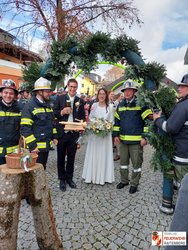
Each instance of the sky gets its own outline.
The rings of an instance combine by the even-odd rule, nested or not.
[[[142,55],[146,63],[151,62],[156,62],[165,65],[167,72],[167,77],[176,82],[176,83],[180,82],[184,74],[188,74],[188,65],[184,65],[184,58],[186,51],[188,48],[188,0],[134,0],[132,5],[139,10],[139,17],[143,22],[142,26],[134,25],[131,28],[125,27],[126,34],[136,40],[141,42],[137,45],[140,47]],[[101,75],[103,70],[104,72],[106,66],[100,66],[99,70],[95,72]],[[101,27],[101,25],[96,25],[97,27]],[[93,31],[96,31],[95,26]]]
[[[139,46],[142,52],[143,58],[146,58],[146,62],[150,62],[155,61],[165,65],[167,70],[167,77],[176,82],[180,82],[184,74],[188,73],[188,65],[184,65],[184,58],[188,45],[188,0],[135,0],[134,4],[139,10],[139,16],[144,23],[141,27],[135,26],[127,30],[126,34],[139,41],[140,41]]]
[[[141,52],[146,63],[155,61],[165,65],[167,70],[167,77],[176,82],[180,82],[184,74],[188,73],[188,65],[184,65],[184,58],[188,45],[188,0],[134,0],[133,4],[139,11],[139,15],[140,19],[144,22],[141,26],[135,25],[130,29],[125,26],[126,34],[131,37],[139,41],[140,41],[139,46],[141,48]],[[34,40],[32,45],[32,49],[36,51],[41,47],[42,42],[40,39],[40,33],[38,37]],[[16,22],[24,22],[21,17],[20,20],[16,20],[12,25],[16,25]],[[6,20],[5,23],[0,25],[1,28],[5,28]],[[104,67],[100,66],[100,71],[102,71]],[[97,24],[96,27],[100,27],[102,26]],[[100,31],[104,31],[102,27]],[[96,28],[92,31],[98,30]]]

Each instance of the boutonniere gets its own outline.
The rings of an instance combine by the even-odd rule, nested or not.
[[[80,101],[78,101],[75,103],[76,109],[77,112],[78,110],[80,105]]]

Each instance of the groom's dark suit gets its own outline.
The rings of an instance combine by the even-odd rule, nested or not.
[[[58,178],[63,181],[65,181],[66,180],[68,184],[72,181],[74,169],[74,163],[77,146],[77,140],[79,136],[79,132],[71,131],[68,132],[64,130],[64,125],[60,124],[59,125],[59,121],[68,121],[69,116],[68,114],[62,115],[61,114],[61,110],[65,108],[67,105],[66,106],[66,101],[70,99],[68,95],[64,95],[58,96],[54,104],[54,110],[55,118],[56,116],[58,139],[59,137],[57,148],[57,158]],[[77,96],[74,97],[73,110],[73,121],[77,121],[74,119],[85,120],[84,101]],[[67,153],[67,163],[65,168],[65,156]]]

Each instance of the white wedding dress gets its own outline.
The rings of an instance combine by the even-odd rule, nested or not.
[[[104,186],[105,182],[112,183],[114,180],[114,169],[113,152],[112,139],[112,135],[110,132],[107,136],[103,137],[98,136],[93,134],[88,135],[88,144],[87,146],[85,158],[82,176],[86,183],[100,184]],[[114,118],[114,111],[113,106],[109,105],[109,106],[106,110],[106,107],[101,107],[100,108],[99,103],[93,103],[89,117],[91,121],[93,117],[102,118],[103,118],[109,121],[113,122]]]

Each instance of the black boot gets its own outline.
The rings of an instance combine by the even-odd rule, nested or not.
[[[73,180],[69,179],[68,178],[67,183],[71,188],[75,189],[77,187],[75,183],[74,184]]]
[[[116,187],[117,189],[121,189],[128,185],[129,185],[129,183],[125,183],[127,184],[120,182]]]
[[[129,193],[132,194],[136,192],[137,192],[137,186],[131,186],[129,190]]]
[[[67,191],[66,190],[66,181],[64,180],[60,180],[60,190],[63,192]]]

